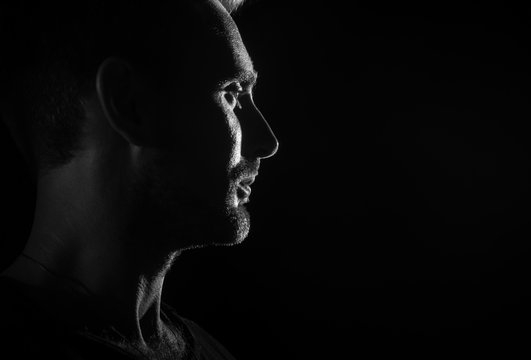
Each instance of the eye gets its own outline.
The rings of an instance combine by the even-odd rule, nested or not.
[[[229,103],[232,108],[237,108],[241,109],[242,107],[239,101],[239,97],[243,94],[243,90],[241,86],[238,84],[234,83],[225,88],[225,92],[224,96],[226,101]]]

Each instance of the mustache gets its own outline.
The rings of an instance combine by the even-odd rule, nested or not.
[[[260,160],[258,159],[251,161],[242,158],[242,159],[231,171],[230,178],[234,181],[238,181],[247,178],[255,177],[258,173],[260,165]]]

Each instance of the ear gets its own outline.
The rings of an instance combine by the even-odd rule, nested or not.
[[[96,77],[96,90],[99,102],[104,114],[108,121],[110,126],[128,142],[138,146],[145,145],[149,140],[149,130],[137,110],[137,102],[140,101],[140,85],[135,76],[134,70],[127,61],[114,57],[110,57],[101,63],[98,69]]]

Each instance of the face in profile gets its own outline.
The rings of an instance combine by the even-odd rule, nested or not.
[[[195,2],[193,15],[198,19],[184,42],[177,40],[169,55],[170,67],[167,73],[168,87],[157,99],[158,122],[164,125],[159,130],[160,145],[146,156],[138,174],[137,185],[143,195],[141,208],[143,223],[147,222],[150,228],[171,247],[187,248],[214,244],[227,245],[239,243],[248,235],[250,227],[250,216],[244,205],[250,201],[251,185],[258,174],[260,160],[273,155],[277,149],[277,141],[271,130],[254,103],[252,91],[256,78],[255,70],[235,24],[223,7],[215,1]],[[176,33],[174,38],[183,37],[183,33]],[[180,64],[172,68],[171,63]]]

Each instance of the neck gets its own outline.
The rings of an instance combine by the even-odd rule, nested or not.
[[[147,339],[162,338],[166,329],[160,317],[161,296],[164,278],[176,254],[155,257],[140,246],[143,242],[127,234],[127,208],[119,209],[108,204],[124,203],[115,198],[127,196],[117,188],[113,191],[102,192],[101,187],[93,184],[83,184],[82,179],[90,178],[86,173],[88,167],[85,162],[77,169],[69,169],[62,173],[55,173],[52,179],[42,178],[39,184],[34,222],[31,234],[21,257],[6,271],[5,275],[37,288],[50,295],[45,303],[53,312],[62,312],[65,318],[74,318],[82,324],[85,320],[83,314],[98,314],[94,317],[103,320],[94,326],[103,329],[110,324],[129,340],[142,346],[147,346]],[[81,302],[85,308],[76,308]],[[74,297],[80,301],[70,301]],[[76,167],[75,163],[67,165]]]

